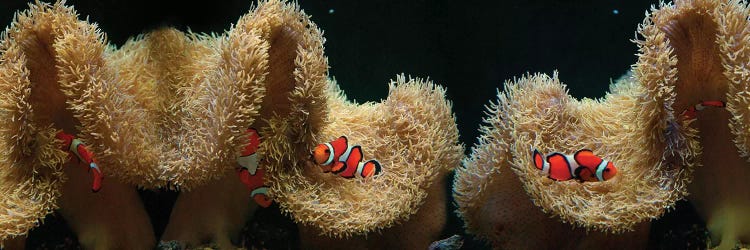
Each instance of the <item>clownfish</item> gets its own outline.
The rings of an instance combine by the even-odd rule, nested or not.
[[[684,119],[692,119],[697,117],[697,112],[703,110],[707,107],[713,107],[722,108],[726,107],[726,103],[723,101],[702,101],[686,109],[682,114]]]
[[[533,163],[536,168],[540,170],[550,178],[557,181],[564,181],[572,179],[577,179],[580,181],[606,181],[616,176],[617,170],[613,163],[594,155],[592,151],[587,149],[578,150],[574,155],[566,155],[556,152],[550,154],[545,157],[536,149],[533,149],[532,154]]]
[[[86,146],[78,139],[73,136],[62,131],[61,131],[56,134],[56,138],[63,141],[62,149],[68,151],[71,159],[75,157],[81,163],[85,163],[88,167],[88,169],[91,174],[93,180],[92,183],[92,192],[98,192],[101,188],[103,176],[95,158],[94,157],[92,152],[88,150]]]
[[[370,160],[363,162],[364,156],[360,145],[349,145],[346,137],[342,136],[330,142],[317,145],[312,154],[312,158],[316,164],[320,165],[324,172],[331,172],[339,175],[345,178],[353,178],[357,176],[364,178],[373,177],[381,172],[381,164],[376,160]]]
[[[264,169],[258,168],[259,160],[256,152],[260,143],[260,139],[256,129],[251,128],[246,131],[250,138],[250,142],[243,150],[240,157],[238,157],[237,162],[239,166],[237,170],[240,180],[251,192],[251,196],[257,204],[258,204],[262,207],[268,207],[272,204],[272,200],[268,196],[268,187],[264,183],[264,177],[265,173]]]

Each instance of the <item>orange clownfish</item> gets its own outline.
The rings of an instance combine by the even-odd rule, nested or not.
[[[357,145],[349,145],[346,137],[342,136],[331,142],[317,145],[312,154],[314,162],[322,167],[324,172],[331,172],[339,175],[345,178],[353,178],[357,176],[364,178],[371,177],[381,172],[381,164],[376,160],[370,160],[363,162],[364,157],[361,146]]]
[[[572,155],[565,155],[557,152],[549,154],[545,157],[537,150],[533,148],[532,157],[535,167],[540,170],[550,178],[557,181],[564,181],[572,179],[577,179],[580,181],[605,181],[611,179],[616,175],[617,171],[613,163],[603,159],[593,154],[592,150],[584,149],[580,150]]]
[[[246,132],[250,137],[250,142],[243,150],[240,157],[238,157],[237,162],[239,166],[237,170],[240,180],[251,192],[251,197],[262,207],[268,207],[272,204],[272,200],[267,196],[268,188],[264,183],[264,169],[258,168],[259,160],[256,152],[260,143],[260,139],[256,130],[250,127]]]
[[[722,108],[726,107],[726,103],[723,101],[702,101],[686,109],[682,114],[685,120],[686,119],[692,119],[697,117],[697,112],[703,110],[707,107],[713,107]]]
[[[92,176],[92,188],[91,188],[93,192],[98,192],[101,188],[103,176],[101,171],[98,165],[96,160],[93,155],[81,141],[73,136],[62,131],[61,131],[56,134],[56,138],[63,141],[62,149],[68,151],[71,158],[75,155],[79,162],[84,163],[88,166],[88,169]]]

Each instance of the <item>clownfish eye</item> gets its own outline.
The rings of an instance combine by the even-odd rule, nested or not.
[[[330,154],[330,150],[329,149],[325,149],[324,151],[326,154]]]

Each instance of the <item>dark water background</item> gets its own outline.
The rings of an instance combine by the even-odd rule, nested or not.
[[[462,142],[468,150],[476,141],[485,105],[496,97],[496,91],[504,81],[529,73],[540,72],[549,74],[558,69],[561,81],[567,85],[572,96],[596,98],[603,97],[611,81],[625,73],[636,60],[636,46],[630,41],[636,38],[636,26],[644,20],[645,13],[656,0],[516,1],[451,1],[447,0],[425,1],[328,1],[299,1],[301,7],[324,32],[326,52],[330,65],[330,75],[336,79],[349,98],[359,101],[379,101],[387,96],[387,82],[400,73],[431,80],[447,88],[448,97],[453,103]],[[252,1],[237,0],[192,2],[182,1],[68,0],[82,17],[98,24],[111,43],[121,45],[130,37],[164,25],[200,33],[222,33],[251,7]],[[669,235],[678,234],[681,227],[697,223],[688,204],[681,201],[677,210],[653,225],[651,246],[655,248],[679,248],[682,238],[671,239]],[[152,215],[158,234],[165,226],[175,193],[162,191],[143,191],[142,195]],[[40,242],[66,228],[59,218],[52,215],[44,226],[32,232],[32,240]],[[25,9],[27,1],[3,0],[0,4],[0,26],[8,26],[16,10]],[[462,232],[460,220],[451,213],[445,237]],[[481,249],[487,247],[469,238],[465,245],[466,249]],[[29,248],[36,248],[41,244],[31,243]]]

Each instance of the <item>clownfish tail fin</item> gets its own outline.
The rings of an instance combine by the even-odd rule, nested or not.
[[[363,168],[361,172],[361,177],[366,178],[381,174],[382,169],[380,163],[376,160],[370,160],[364,163],[363,164]]]
[[[544,166],[544,158],[542,155],[537,149],[533,148],[532,155],[532,159],[535,166],[538,170],[543,170]]]

